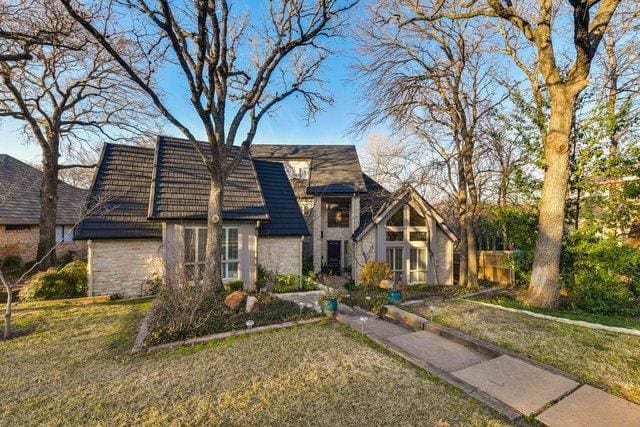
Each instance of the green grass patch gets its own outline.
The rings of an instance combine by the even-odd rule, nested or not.
[[[465,300],[452,300],[439,305],[433,319],[436,323],[453,328],[508,349],[525,354],[543,363],[554,366],[578,377],[582,381],[610,391],[612,393],[637,403],[640,403],[640,337],[571,325],[480,305]],[[411,307],[407,309],[428,319],[430,314],[426,307]]]
[[[340,326],[330,322],[224,340],[217,343],[139,355],[128,355],[139,323],[149,305],[147,300],[107,302],[35,303],[16,311],[14,322],[21,327],[34,326],[33,333],[0,344],[0,358],[11,363],[0,364],[0,375],[2,379],[0,417],[14,424],[81,425],[180,424],[246,425],[435,425],[438,421],[456,425],[510,425],[505,420],[478,402],[417,371],[407,364],[345,334]]]
[[[510,295],[500,294],[502,295],[488,296],[478,295],[470,299],[516,309],[525,310],[537,313],[574,320],[578,320],[610,326],[636,329],[640,330],[640,320],[635,318],[592,314],[576,309],[565,308],[555,309],[540,308],[528,305],[518,301]]]

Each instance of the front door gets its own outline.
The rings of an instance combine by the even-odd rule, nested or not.
[[[341,253],[341,241],[327,241],[327,262],[328,266],[333,267],[340,267]]]

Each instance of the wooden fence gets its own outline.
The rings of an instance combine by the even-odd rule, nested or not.
[[[515,273],[506,262],[506,257],[512,253],[509,251],[479,251],[478,256],[478,276],[479,280],[485,280],[491,282],[498,283],[502,285],[513,284],[515,280]],[[454,282],[458,284],[459,278],[459,255],[454,253]]]

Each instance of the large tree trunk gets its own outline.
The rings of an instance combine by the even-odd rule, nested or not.
[[[465,182],[467,190],[466,205],[466,233],[467,255],[467,287],[476,288],[478,284],[477,246],[476,242],[475,221],[478,199],[477,189],[475,185],[475,178],[473,170],[473,161],[474,145],[473,136],[465,131],[464,135],[463,166],[464,168]]]
[[[471,216],[468,211],[466,221],[465,221],[467,229],[466,233],[467,253],[467,287],[472,288],[478,287],[478,270],[477,241],[475,233],[474,220],[472,214]]]
[[[543,182],[537,239],[531,279],[528,290],[527,301],[534,306],[543,307],[553,307],[557,306],[559,294],[559,271],[565,215],[565,202],[567,191],[569,173],[570,135],[572,127],[573,115],[577,94],[571,92],[565,87],[550,88],[550,97],[551,103],[549,128],[546,139],[545,152],[545,158],[546,168]]]
[[[57,261],[55,250],[55,234],[58,200],[58,192],[59,154],[57,148],[51,150],[43,149],[43,178],[41,188],[41,207],[39,225],[39,237],[36,260],[40,262],[38,269],[43,270],[55,264]]]
[[[204,286],[211,286],[213,290],[219,290],[223,288],[221,266],[223,231],[222,224],[223,192],[223,181],[221,173],[217,173],[211,180],[211,184],[210,195],[208,204],[207,235],[206,254],[205,259]]]

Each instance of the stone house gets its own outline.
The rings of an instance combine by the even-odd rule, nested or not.
[[[0,154],[0,260],[10,256],[20,256],[24,262],[35,261],[39,236],[39,226],[41,203],[41,192],[42,172],[35,168],[17,159],[5,154]],[[59,258],[72,251],[78,257],[86,257],[86,242],[73,241],[73,228],[79,221],[88,191],[70,185],[60,181],[58,185],[58,208],[56,222],[56,239],[60,244],[57,248],[57,254]]]
[[[399,281],[414,282],[439,279],[441,283],[452,283],[452,252],[456,237],[446,227],[440,216],[410,187],[391,194],[362,172],[355,147],[348,145],[254,145],[226,182],[223,200],[223,256],[221,262],[223,281],[242,280],[249,289],[254,286],[259,266],[276,274],[302,274],[303,261],[310,262],[318,273],[326,265],[341,271],[352,269],[355,277],[366,259],[390,260]],[[158,136],[155,149],[111,144],[105,144],[88,200],[88,209],[97,213],[84,219],[76,230],[76,238],[88,242],[90,295],[117,293],[140,295],[150,278],[157,275],[172,280],[177,273],[197,277],[203,270],[209,188],[208,175],[196,151],[188,141]],[[399,210],[409,221],[400,234],[391,234],[393,241],[386,241],[385,224]],[[412,225],[416,215],[422,215],[423,223]]]

